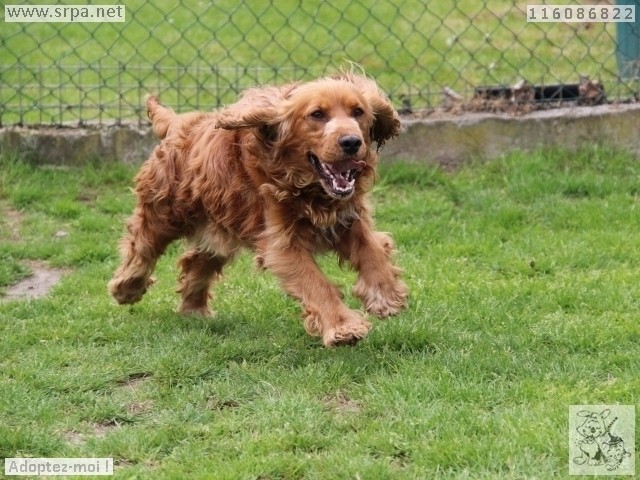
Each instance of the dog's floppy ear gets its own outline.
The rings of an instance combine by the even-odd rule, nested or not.
[[[338,74],[337,78],[343,79],[355,84],[357,88],[361,91],[372,108],[375,117],[374,124],[372,128],[372,138],[378,145],[378,149],[382,148],[386,141],[400,134],[401,124],[398,114],[387,97],[379,88],[374,80],[370,78],[352,73],[342,73]]]
[[[272,87],[255,88],[247,90],[238,102],[223,109],[217,115],[217,127],[224,129],[261,128],[276,126],[282,119],[281,107],[284,101],[296,86],[292,84],[280,88]]]

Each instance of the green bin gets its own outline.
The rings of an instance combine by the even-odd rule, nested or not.
[[[635,22],[617,23],[617,49],[616,49],[619,77],[627,79],[633,79],[640,80],[640,0],[617,0],[615,5],[635,5]]]

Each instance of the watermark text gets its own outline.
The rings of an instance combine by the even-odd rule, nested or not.
[[[23,476],[30,475],[41,476],[45,475],[50,476],[74,476],[78,475],[89,476],[112,476],[114,467],[113,458],[6,458],[4,472],[6,476],[18,475]]]
[[[124,5],[43,5],[33,6],[5,5],[4,10],[4,22],[33,23],[31,22],[50,23],[114,22],[125,22],[126,10]]]
[[[527,22],[561,22],[566,23],[587,22],[592,23],[607,22],[605,23],[635,22],[635,5],[527,5],[526,10]]]

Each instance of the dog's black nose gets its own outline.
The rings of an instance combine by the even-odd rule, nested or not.
[[[358,136],[354,135],[347,135],[339,138],[338,142],[341,147],[346,154],[355,154],[358,150],[362,144],[362,140]]]

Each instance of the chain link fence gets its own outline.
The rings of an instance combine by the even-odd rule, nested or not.
[[[261,0],[165,1],[121,0],[127,10],[125,23],[3,23],[0,32],[0,124],[5,125],[81,125],[93,123],[147,122],[143,110],[144,96],[150,92],[159,94],[163,102],[181,111],[215,108],[233,102],[244,88],[258,84],[290,82],[314,78],[355,62],[376,79],[401,111],[432,109],[443,103],[443,90],[452,91],[464,98],[471,98],[478,86],[511,85],[523,79],[533,84],[575,83],[584,74],[603,83],[609,100],[624,100],[635,96],[639,79],[619,77],[615,23],[527,23],[525,11],[528,1],[332,0],[313,1],[283,0],[269,3]],[[570,2],[553,0],[552,4]]]

